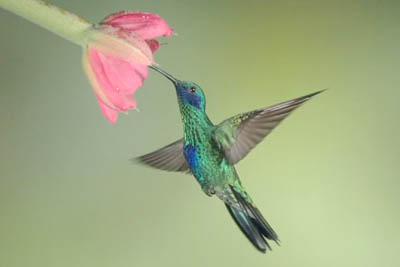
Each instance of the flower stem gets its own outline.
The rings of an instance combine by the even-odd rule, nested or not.
[[[0,0],[0,7],[10,11],[30,21],[47,29],[72,42],[81,46],[85,45],[89,34],[93,26],[89,21],[83,18],[65,10],[40,0]]]

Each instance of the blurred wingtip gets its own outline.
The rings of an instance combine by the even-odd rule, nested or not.
[[[132,164],[137,165],[141,163],[140,158],[138,157],[132,157],[134,158],[130,158],[128,161]]]
[[[326,88],[322,89],[313,93],[312,93],[306,96],[309,98],[311,98],[328,90],[330,88]]]

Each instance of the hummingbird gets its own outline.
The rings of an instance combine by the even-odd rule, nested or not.
[[[205,194],[209,196],[215,195],[222,200],[234,221],[247,238],[259,251],[264,253],[272,248],[267,240],[275,241],[279,246],[279,240],[278,236],[256,206],[250,196],[242,185],[234,165],[242,159],[276,127],[284,118],[301,105],[324,90],[319,91],[275,105],[239,114],[227,119],[216,125],[211,122],[206,112],[206,99],[203,91],[199,85],[190,81],[181,81],[153,64],[152,69],[160,73],[172,82],[175,87],[180,112],[183,125],[183,138],[148,154],[135,158],[141,163],[151,167],[167,171],[184,172],[192,174],[200,185]]]

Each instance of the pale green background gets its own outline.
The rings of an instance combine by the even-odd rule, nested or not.
[[[131,164],[128,159],[158,148],[181,137],[182,130],[172,83],[152,72],[143,88],[136,93],[140,111],[121,116],[116,125],[111,125],[100,113],[92,91],[81,68],[81,52],[80,48],[10,13],[0,10],[0,263],[1,267],[48,267],[209,266],[282,266],[311,267],[400,266],[400,230],[399,123],[400,1],[201,1],[55,0],[51,2],[97,22],[110,12],[128,9],[155,12],[163,16],[180,34],[168,40],[156,56],[157,63],[180,78],[197,81],[206,91],[209,117],[215,122],[237,113],[273,104],[325,88],[331,89],[303,106],[282,124],[237,167],[244,184],[261,210],[281,237],[282,245],[266,255],[257,252],[241,234],[218,199],[205,197],[194,179],[187,175],[163,172]]]

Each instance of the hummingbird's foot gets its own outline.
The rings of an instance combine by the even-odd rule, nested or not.
[[[215,189],[208,186],[203,186],[202,184],[202,189],[206,194],[207,195],[210,197],[214,195],[215,195],[216,192]]]

